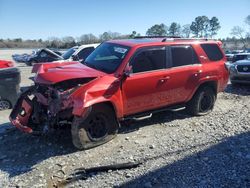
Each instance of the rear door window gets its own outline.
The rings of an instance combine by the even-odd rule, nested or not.
[[[143,48],[137,51],[137,52],[130,63],[131,64],[133,73],[137,73],[144,72],[152,71],[166,68],[166,48],[164,47],[153,47],[151,48]]]
[[[191,46],[187,45],[181,45],[179,46],[171,46],[172,62],[172,67],[187,66],[185,65],[199,64],[199,61],[197,55]]]
[[[223,55],[220,49],[217,44],[201,44],[202,49],[204,50],[208,57],[210,61],[218,61],[222,59],[223,59]]]

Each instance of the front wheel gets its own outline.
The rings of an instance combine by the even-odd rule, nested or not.
[[[1,96],[0,99],[0,110],[4,110],[9,109],[12,107],[11,103],[7,100],[1,99]]]
[[[189,114],[198,116],[205,115],[211,112],[213,109],[216,99],[216,95],[214,91],[211,87],[202,87],[197,91],[191,100],[187,104],[186,109]]]
[[[99,105],[94,105],[91,109],[87,117],[75,117],[72,124],[71,130],[72,136],[72,140],[75,147],[82,150],[83,149],[89,149],[105,143],[109,141],[114,138],[117,134],[119,126],[114,111],[110,106],[103,104]]]

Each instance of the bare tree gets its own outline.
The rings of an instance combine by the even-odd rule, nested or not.
[[[75,39],[71,36],[67,36],[62,38],[62,42],[64,43],[63,48],[68,48],[72,47],[76,45]]]
[[[79,40],[80,44],[86,44],[97,43],[98,42],[98,38],[94,35],[90,33],[88,34],[84,34],[79,37]]]
[[[235,37],[240,39],[242,42],[244,46],[245,49],[246,47],[246,40],[244,36],[245,35],[245,31],[242,27],[238,26],[234,26],[231,30],[231,33],[230,34]]]
[[[181,32],[183,37],[188,38],[189,38],[191,33],[190,24],[185,24],[187,25],[183,25],[182,28]]]

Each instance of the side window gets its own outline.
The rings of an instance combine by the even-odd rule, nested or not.
[[[43,58],[48,56],[46,52],[42,51],[40,54],[40,58],[41,56]]]
[[[183,66],[187,65],[198,64],[199,62],[197,55],[191,46],[187,45],[182,45],[184,46],[171,46],[172,62],[172,67],[176,67]]]
[[[90,54],[91,53],[93,52],[95,48],[93,47],[87,47],[89,48],[85,48],[80,51],[77,55],[78,55],[78,58],[82,60],[82,59],[86,59]]]
[[[202,49],[204,50],[207,55],[209,59],[209,60],[214,61],[218,61],[222,59],[223,57],[223,55],[217,44],[201,44]]]
[[[135,73],[144,72],[162,69],[166,68],[166,52],[165,47],[157,47],[153,48],[150,48],[140,49],[136,54],[130,63],[130,64],[132,67],[132,72]]]

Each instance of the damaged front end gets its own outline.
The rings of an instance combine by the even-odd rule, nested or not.
[[[68,80],[54,84],[50,85],[40,84],[36,84],[32,86],[22,93],[19,98],[17,102],[10,115],[10,120],[13,125],[22,131],[27,133],[38,134],[45,134],[54,130],[65,124],[71,124],[73,117],[72,111],[74,106],[74,101],[72,95],[76,90],[86,83],[94,78],[84,78],[78,79]]]

